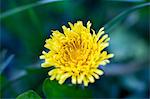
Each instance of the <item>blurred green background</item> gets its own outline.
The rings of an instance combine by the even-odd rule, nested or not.
[[[33,90],[36,92],[30,91],[22,96],[19,96],[27,99],[28,96],[38,99],[37,93],[40,97],[47,98],[61,98],[65,99],[69,98],[82,98],[82,99],[86,97],[91,98],[127,98],[136,99],[149,98],[150,94],[149,84],[150,82],[149,66],[150,64],[149,52],[150,42],[149,38],[150,36],[149,26],[150,3],[148,0],[60,0],[1,0],[0,13],[0,23],[1,21],[0,30],[0,96],[2,99],[9,98],[14,98],[23,93],[29,90]],[[102,68],[106,73],[98,80],[94,83],[85,88],[82,85],[78,86],[74,86],[66,82],[63,86],[58,85],[56,81],[49,81],[47,73],[51,68],[45,69],[40,67],[41,60],[39,60],[39,56],[44,48],[45,39],[50,37],[51,30],[58,30],[62,31],[61,26],[66,25],[68,21],[73,23],[79,20],[84,21],[84,25],[89,19],[92,23],[92,28],[97,31],[103,26],[105,26],[105,30],[109,35],[111,39],[110,41],[110,45],[107,49],[110,53],[114,53],[115,57],[111,59],[111,63]]]

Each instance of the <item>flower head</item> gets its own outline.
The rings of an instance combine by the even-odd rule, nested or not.
[[[83,26],[83,25],[82,21],[78,21],[77,23],[73,24],[69,22],[70,28],[65,27],[67,26],[62,26],[63,32],[64,33],[59,32],[58,30],[52,31],[52,33],[51,38],[47,39],[44,47],[45,47],[50,51],[48,52],[43,51],[41,56],[40,57],[41,59],[45,59],[45,62],[40,66],[45,67],[49,67],[53,66],[54,68],[47,73],[51,76],[49,80],[54,80],[54,79],[58,80],[59,84],[63,84],[64,83],[66,79],[71,77],[71,82],[74,84],[84,84],[84,86],[88,86],[88,83],[92,83],[96,80],[94,79],[99,79],[99,75],[103,75],[103,71],[99,69],[100,64],[101,65],[105,65],[109,62],[109,58],[113,57],[113,54],[108,54],[107,51],[104,51],[104,47],[105,49],[109,44],[108,42],[110,39],[107,34],[104,33],[104,27],[103,27],[99,30],[97,35],[93,29],[90,29],[91,25],[90,21],[87,22],[87,27]],[[92,32],[92,33],[89,32],[93,31]]]

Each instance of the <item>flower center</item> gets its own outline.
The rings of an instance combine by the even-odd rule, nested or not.
[[[63,45],[62,50],[65,50],[61,52],[63,52],[62,58],[63,56],[67,61],[67,65],[73,67],[83,67],[83,65],[87,65],[90,63],[88,63],[90,60],[89,53],[90,55],[91,48],[89,48],[87,42],[85,41],[81,41],[80,39],[77,39],[73,40],[68,41],[70,42],[65,42]]]

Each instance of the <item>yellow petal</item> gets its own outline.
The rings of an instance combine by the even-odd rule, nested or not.
[[[106,34],[103,36],[102,37],[98,42],[99,43],[103,42],[104,40],[108,38],[108,34]]]
[[[56,78],[56,74],[52,75],[52,77],[51,75],[50,80],[54,80]]]
[[[84,86],[88,86],[88,81],[85,77],[83,80],[84,84]]]
[[[56,76],[56,80],[60,80],[61,74],[59,74]]]
[[[95,83],[93,82],[95,81],[93,76],[89,74],[88,73],[87,77],[91,83]]]
[[[95,69],[94,72],[100,75],[103,75],[103,71],[98,69]]]
[[[107,56],[107,52],[105,51],[103,51],[100,56],[104,58],[105,57]]]
[[[100,61],[99,65],[103,65],[104,66],[111,61],[107,60],[102,60],[104,61]]]
[[[103,31],[104,29],[104,27],[100,28],[99,32]]]
[[[71,73],[66,73],[62,75],[59,81],[59,84],[63,84],[67,78],[69,78],[71,75]]]
[[[42,62],[41,67],[47,68],[45,67],[49,67],[53,66],[49,63],[47,62],[43,63]]]
[[[68,23],[71,28],[72,30],[74,26],[73,25],[71,22],[68,22]]]
[[[114,54],[109,54],[108,53],[107,58],[111,58],[114,57]]]
[[[81,21],[77,21],[78,26],[79,25],[82,25],[83,27],[83,22]]]
[[[94,73],[91,74],[97,79],[99,79],[99,75],[98,75]]]
[[[95,38],[96,42],[105,32],[104,31],[103,32],[104,28],[103,26],[98,32],[96,36],[96,40]]]
[[[84,77],[84,74],[83,73],[79,75],[78,78],[78,84],[81,84]]]
[[[89,20],[87,23],[87,28],[90,29],[91,25],[92,25]]]
[[[45,57],[46,56],[42,55],[41,54],[40,59],[45,59]]]
[[[107,42],[110,41],[110,38],[108,38],[103,42]]]
[[[72,77],[72,84],[76,84],[76,76],[74,74]]]
[[[50,71],[49,70],[48,75],[56,74],[58,70],[59,69],[54,69]]]
[[[42,54],[48,54],[44,51],[42,51]]]
[[[91,29],[93,33],[93,37],[95,38],[96,36],[95,31],[92,29]]]

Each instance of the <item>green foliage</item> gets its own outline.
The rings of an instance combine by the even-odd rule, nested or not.
[[[34,7],[40,6],[46,4],[54,2],[62,1],[60,0],[46,0],[48,1],[44,0],[46,1],[41,0],[40,1],[29,4],[24,6],[18,7],[12,10],[5,12],[1,14],[0,19],[3,18],[5,18],[11,15],[13,15],[17,13],[21,12],[25,10],[30,9]]]
[[[70,85],[70,86],[65,84],[61,85],[58,84],[58,82],[49,80],[50,79],[46,79],[44,82],[43,87],[43,91],[45,95],[48,99],[53,99],[57,98],[62,99],[67,99],[65,98],[70,99],[78,99],[76,98],[80,99],[87,98],[91,97],[91,93],[88,89],[84,88],[84,89],[76,87],[78,86]]]
[[[23,93],[16,98],[17,99],[42,99],[37,93],[32,90],[30,90],[28,91]]]
[[[134,35],[134,32],[130,30],[130,32],[127,28],[120,26],[118,26],[118,28],[114,30],[115,31],[110,34],[112,40],[111,40],[110,44],[110,48],[113,49],[110,51],[114,52],[115,56],[116,55],[115,59],[121,62],[122,61],[130,61],[130,59],[134,58],[138,60],[142,60],[143,58],[145,61],[148,56],[146,53],[148,53],[148,50],[145,49],[148,49],[143,39],[138,37],[139,36]],[[134,45],[138,45],[139,46],[134,46]],[[129,49],[131,50],[129,52],[128,48]],[[127,47],[128,49],[126,49]],[[125,44],[126,43],[128,44]],[[143,50],[144,49],[146,50]],[[129,54],[126,54],[127,53]]]
[[[0,99],[2,96],[3,92],[2,91],[5,85],[6,82],[7,84],[7,82],[6,78],[2,75],[0,75]]]
[[[148,7],[150,6],[150,3],[145,3],[138,5],[130,8],[124,11],[115,17],[104,26],[107,31],[105,32],[108,32],[117,25],[118,26],[117,24],[123,19],[128,16],[131,12],[135,11],[141,8]]]
[[[6,54],[7,54],[7,51],[6,50],[4,50],[0,53],[0,75],[3,71],[5,69],[12,60],[14,58],[14,55],[7,56]],[[7,58],[6,57],[7,57]],[[5,58],[6,58],[6,59]]]
[[[61,0],[5,0],[1,0],[0,21],[1,21],[0,30],[0,40],[1,42],[0,46],[2,50],[0,54],[0,98],[4,99],[11,98],[19,97],[29,99],[28,95],[36,99],[40,98],[35,92],[39,94],[42,98],[55,98],[53,99],[62,98],[76,98],[111,98],[148,98],[148,90],[149,86],[147,82],[149,82],[148,73],[148,63],[147,64],[149,52],[148,50],[150,44],[149,44],[148,17],[149,19],[148,10],[150,4],[148,0],[74,0]],[[103,76],[93,84],[89,84],[88,88],[83,88],[83,86],[77,86],[65,84],[59,86],[58,82],[47,79],[44,82],[44,79],[48,77],[47,72],[51,69],[44,69],[40,67],[39,56],[44,48],[44,43],[46,38],[48,38],[51,33],[50,30],[54,30],[57,29],[62,30],[60,26],[66,25],[68,21],[73,23],[79,20],[83,20],[84,24],[89,20],[93,23],[91,27],[98,31],[100,27],[104,26],[106,31],[109,35],[111,39],[110,41],[110,45],[108,48],[109,52],[114,53],[115,57],[111,60],[111,64],[105,67],[106,68],[104,76]],[[31,91],[27,92],[22,95],[21,93],[32,89],[36,91]],[[121,72],[122,75],[117,74],[117,72]],[[38,96],[36,98],[34,96]],[[112,72],[108,71],[111,70]]]
[[[53,99],[57,98],[62,99],[74,99],[79,98],[77,99],[90,98],[92,94],[92,93],[89,89],[85,88],[80,88],[79,86],[71,85],[70,86],[66,84],[60,85],[61,84],[57,84],[59,83],[55,81],[51,81],[51,80],[47,78],[47,80],[46,78],[43,84],[43,92],[46,98],[49,99]],[[31,90],[28,91],[23,93],[18,96],[17,99],[41,99],[39,95],[35,92]]]
[[[145,2],[147,0],[108,0],[106,1],[110,1],[123,2]]]

